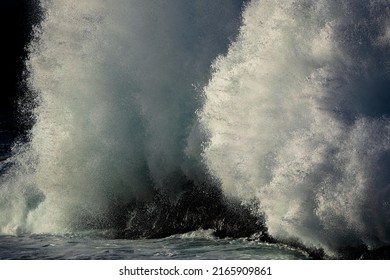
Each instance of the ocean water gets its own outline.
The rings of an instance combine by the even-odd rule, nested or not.
[[[217,239],[212,237],[209,231],[199,231],[178,235],[174,235],[163,239],[136,240],[110,239],[109,234],[100,232],[76,233],[64,235],[38,235],[16,236],[0,236],[1,260],[9,259],[18,260],[34,259],[47,260],[51,259],[66,260],[151,260],[155,259],[174,260],[200,260],[204,259],[213,260],[252,260],[259,259],[264,260],[293,259],[310,259],[307,253],[283,245],[263,243],[246,239]]]
[[[25,62],[25,96],[19,100],[18,114],[30,119],[31,126],[22,140],[17,139],[2,119],[0,135],[0,238],[3,250],[1,258],[72,258],[121,258],[306,258],[314,250],[328,257],[359,257],[363,252],[390,247],[390,42],[390,5],[388,0],[250,0],[195,0],[189,1],[117,0],[112,3],[102,0],[37,0],[42,12],[40,23],[34,29]],[[102,233],[116,231],[122,239],[113,239]]]

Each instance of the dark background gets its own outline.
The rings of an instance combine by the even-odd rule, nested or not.
[[[27,99],[32,94],[28,90],[24,82],[24,75],[25,69],[24,62],[28,55],[26,48],[32,38],[33,25],[39,24],[41,16],[38,0],[0,0],[1,55],[0,65],[1,67],[0,114],[0,163],[11,155],[11,150],[15,140],[26,141],[29,129],[33,123],[33,119],[18,113],[18,100]],[[2,173],[4,166],[0,164],[0,174]]]
[[[2,15],[0,16],[1,24],[1,40],[2,58],[1,56],[2,75],[1,83],[2,88],[0,96],[0,111],[2,115],[7,114],[15,115],[17,101],[23,94],[27,94],[25,86],[23,83],[24,61],[27,56],[26,46],[32,37],[32,26],[39,23],[40,17],[39,5],[37,0],[4,0],[0,2],[0,10]]]

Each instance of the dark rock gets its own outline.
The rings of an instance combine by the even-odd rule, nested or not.
[[[372,250],[368,250],[364,253],[361,255],[360,259],[367,260],[390,260],[390,246],[385,246]]]
[[[366,246],[362,244],[362,245],[354,247],[350,246],[344,247],[339,249],[338,252],[338,257],[339,259],[352,260],[360,259],[362,255],[369,251],[368,250],[367,246]]]
[[[131,239],[142,238],[160,238],[196,230],[201,229],[214,229],[216,237],[222,238],[229,237],[235,238],[248,237],[254,234],[259,234],[259,239],[264,241],[269,239],[263,217],[258,215],[253,214],[255,205],[245,205],[238,201],[226,198],[218,187],[204,185],[200,186],[196,186],[191,182],[187,182],[186,190],[178,198],[174,199],[163,193],[156,191],[153,201],[146,203],[133,203],[128,206],[127,224],[125,229],[119,231],[118,238],[127,238]]]

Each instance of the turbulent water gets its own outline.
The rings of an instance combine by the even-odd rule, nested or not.
[[[211,171],[222,183],[223,190],[230,195],[246,198],[254,196],[258,198],[266,215],[267,224],[272,235],[279,238],[297,238],[306,244],[334,248],[350,245],[366,244],[370,247],[388,244],[390,235],[389,197],[390,179],[388,170],[390,161],[389,90],[389,2],[383,1],[253,1],[246,11],[239,39],[230,48],[228,55],[217,60],[214,64],[215,71],[209,84],[205,89],[205,103],[199,114],[200,121],[207,128],[209,140],[203,152],[203,157]]]
[[[242,260],[261,259],[277,260],[282,259],[309,259],[308,255],[303,251],[290,248],[286,246],[274,244],[266,244],[245,239],[215,239],[210,231],[196,231],[161,239],[135,240],[111,239],[109,233],[95,232],[86,232],[74,234],[58,235],[0,236],[0,243],[1,252],[0,260],[9,259],[53,259],[80,260],[91,259],[128,260],[151,259],[178,260],[188,259],[192,260],[211,259],[238,259]]]
[[[62,234],[88,229],[118,227],[134,231],[141,207],[145,217],[173,221],[168,231],[189,229],[188,220],[198,227],[214,227],[224,231],[224,214],[251,209],[251,215],[266,223],[258,228],[279,241],[323,249],[331,256],[346,247],[365,247],[372,249],[390,244],[390,97],[390,3],[386,0],[355,1],[351,0],[253,0],[248,2],[229,0],[164,1],[118,0],[109,3],[102,0],[41,0],[44,16],[29,47],[29,57],[26,62],[27,80],[31,102],[21,104],[21,112],[32,116],[34,124],[26,142],[14,144],[12,156],[3,162],[0,180],[0,232],[5,235],[26,234]],[[222,191],[223,198],[216,203],[235,204],[229,211],[220,210],[213,222],[204,222],[200,213],[210,212],[210,204],[206,203],[181,215],[171,214],[183,210],[176,201],[189,189],[198,189],[197,194],[210,195],[198,190],[214,188]],[[167,202],[153,203],[156,193],[163,194]],[[151,227],[142,230],[153,232],[157,222],[144,222]],[[177,206],[171,211],[160,210]]]

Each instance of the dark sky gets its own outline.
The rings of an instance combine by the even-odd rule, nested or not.
[[[0,98],[0,108],[1,112],[12,110],[17,96],[18,96],[24,92],[23,88],[19,85],[22,79],[23,67],[23,62],[26,56],[25,48],[31,37],[32,25],[38,23],[39,19],[39,12],[36,0],[4,0],[0,2],[0,10],[2,14],[0,17],[2,30],[1,34],[2,54],[1,62],[2,68],[2,88]]]

